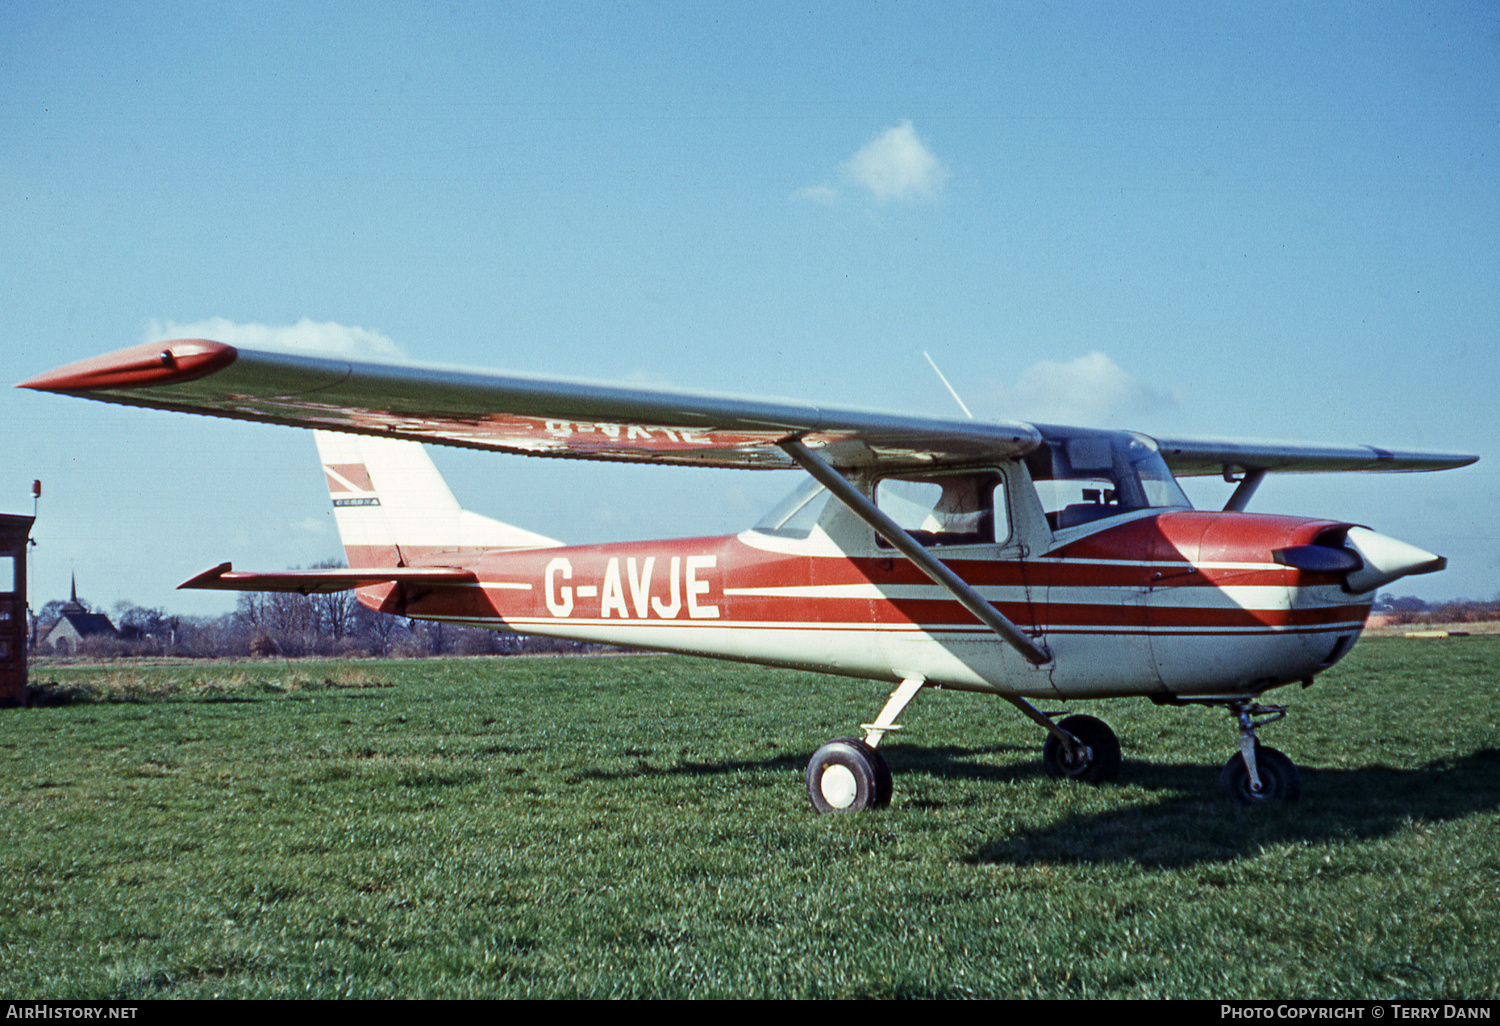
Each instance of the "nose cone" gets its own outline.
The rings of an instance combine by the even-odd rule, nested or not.
[[[1349,528],[1344,544],[1358,554],[1363,565],[1346,576],[1346,587],[1349,592],[1358,594],[1372,591],[1407,575],[1430,573],[1445,569],[1446,559],[1411,545],[1361,527]]]

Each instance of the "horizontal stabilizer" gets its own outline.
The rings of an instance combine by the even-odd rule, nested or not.
[[[270,573],[234,571],[231,563],[226,562],[199,574],[179,585],[179,589],[191,589],[260,592],[294,592],[306,595],[339,592],[367,585],[394,583],[418,585],[448,585],[478,583],[474,571],[445,567],[423,568],[388,568],[295,570]]]

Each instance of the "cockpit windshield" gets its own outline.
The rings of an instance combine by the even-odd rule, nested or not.
[[[1044,441],[1025,461],[1051,528],[1060,530],[1143,509],[1191,509],[1191,505],[1161,457],[1153,440],[1133,433],[1039,426]]]

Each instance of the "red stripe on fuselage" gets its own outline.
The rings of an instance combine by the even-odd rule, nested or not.
[[[425,565],[465,565],[478,573],[481,587],[365,590],[366,601],[405,615],[537,623],[590,620],[598,622],[761,625],[950,630],[981,630],[975,620],[906,559],[893,556],[806,556],[762,551],[729,536],[653,542],[442,556],[432,552],[419,557]],[[1368,605],[1353,603],[1302,607],[1275,592],[1335,580],[1271,563],[1274,548],[1308,543],[1337,522],[1243,514],[1171,513],[1107,529],[1033,561],[956,559],[948,564],[976,589],[1010,589],[1014,593],[990,599],[1004,615],[1027,630],[1142,631],[1327,631],[1363,621]],[[729,590],[860,588],[867,593],[872,585],[885,595],[725,594]],[[1226,597],[1223,587],[1269,587],[1271,601],[1245,606]],[[1078,590],[1098,589],[1098,603]],[[1170,591],[1172,602],[1150,601]]]

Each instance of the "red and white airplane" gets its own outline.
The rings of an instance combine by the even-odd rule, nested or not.
[[[1229,798],[1247,804],[1296,799],[1300,776],[1289,758],[1257,741],[1256,729],[1286,713],[1259,700],[1272,688],[1311,681],[1351,650],[1379,588],[1403,576],[1441,570],[1444,559],[1352,523],[1244,512],[1267,472],[1436,471],[1473,463],[1475,456],[1336,445],[1150,437],[1128,432],[934,418],[517,375],[378,364],[252,351],[202,339],[134,347],[50,371],[20,386],[117,403],[314,428],[349,569],[246,573],[222,564],[185,582],[187,588],[314,592],[351,589],[369,607],[404,616],[833,673],[897,685],[862,737],[836,738],[816,750],[807,769],[808,796],[820,812],[882,807],[891,799],[891,774],[877,748],[906,706],[926,687],[996,694],[1046,729],[1043,762],[1055,776],[1105,782],[1121,771],[1120,745],[1107,724],[1084,714],[1055,720],[1032,703],[1142,695],[1158,703],[1218,705],[1235,716],[1241,742],[1220,777]],[[809,478],[756,526],[737,535],[609,545],[571,546],[461,509],[417,441],[528,455],[752,469],[802,468]],[[1173,475],[1220,475],[1238,485],[1222,511],[1193,511]]]

